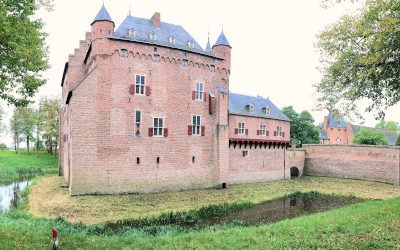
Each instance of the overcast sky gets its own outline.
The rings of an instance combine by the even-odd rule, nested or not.
[[[140,17],[150,18],[154,12],[160,12],[162,21],[182,25],[204,48],[207,41],[207,33],[210,32],[210,39],[212,45],[221,31],[222,26],[232,48],[232,60],[230,82],[231,91],[239,93],[268,97],[279,107],[291,105],[298,111],[307,110],[311,112],[318,124],[326,113],[312,111],[316,103],[313,97],[315,90],[312,85],[319,82],[321,75],[317,68],[319,64],[319,55],[314,46],[317,34],[326,26],[334,22],[341,16],[355,11],[357,7],[352,3],[341,4],[329,9],[322,9],[320,0],[250,0],[246,1],[218,0],[189,1],[175,0],[148,0],[144,1],[126,0],[105,0],[105,5],[115,23],[117,28],[129,12],[130,6],[132,15]],[[60,85],[64,64],[79,44],[79,40],[83,40],[86,31],[90,31],[90,25],[102,4],[103,0],[55,0],[55,9],[51,12],[42,11],[38,14],[46,23],[45,30],[49,35],[47,41],[49,48],[49,56],[51,67],[44,75],[49,82],[41,88],[37,98],[44,96],[55,96],[60,95],[61,89]],[[400,121],[400,104],[387,111],[386,119]],[[364,114],[365,125],[374,126],[376,122],[371,114]],[[12,109],[0,102],[8,114],[4,120],[8,124]],[[2,134],[0,141],[11,145],[11,139],[9,135]]]

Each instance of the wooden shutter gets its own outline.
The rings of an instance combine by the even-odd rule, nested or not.
[[[145,86],[145,92],[146,96],[150,96],[151,94],[151,90],[150,86]]]
[[[238,134],[238,128],[235,128],[235,134]]]
[[[131,84],[129,87],[129,93],[132,95],[136,94],[135,93],[135,84]]]
[[[164,128],[164,137],[168,137],[168,128]]]
[[[151,127],[152,128],[148,128],[148,136],[151,137],[153,136],[153,128]]]
[[[269,136],[269,131],[266,131],[266,136]]]
[[[188,125],[188,135],[192,135],[192,125]]]
[[[192,91],[192,100],[195,100],[196,96],[196,92],[194,91]]]
[[[205,126],[201,126],[201,136],[205,136]]]
[[[208,101],[209,109],[209,114],[213,114],[213,110],[214,112],[213,107],[213,99],[211,96]]]
[[[257,130],[257,135],[260,135],[260,130]]]
[[[245,134],[248,135],[248,129],[245,129]]]
[[[282,137],[285,137],[285,132],[282,132]]]
[[[277,131],[274,131],[274,136],[277,136]]]
[[[207,101],[207,94],[208,93],[204,92],[203,93],[204,99],[203,97],[204,101]]]

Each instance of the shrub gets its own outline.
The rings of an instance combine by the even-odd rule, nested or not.
[[[384,132],[378,131],[373,131],[370,129],[364,128],[366,129],[363,129],[357,133],[355,135],[353,139],[353,143],[357,144],[374,145],[388,145],[387,139],[383,133]]]
[[[8,150],[7,149],[7,145],[4,143],[0,143],[0,151]]]

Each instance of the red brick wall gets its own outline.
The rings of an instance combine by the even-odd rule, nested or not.
[[[376,181],[399,185],[400,151],[400,147],[383,147],[375,146],[353,145],[302,145],[306,152],[305,169],[305,175],[328,176],[342,178],[358,179]]]
[[[303,173],[304,159],[305,153],[301,150],[296,151],[274,148],[255,147],[250,148],[248,145],[245,149],[244,145],[241,148],[237,145],[235,149],[232,145],[229,149],[229,183],[249,183],[266,181],[284,179],[290,179],[290,167],[298,167],[301,176]],[[243,157],[243,151],[247,151],[247,155]]]

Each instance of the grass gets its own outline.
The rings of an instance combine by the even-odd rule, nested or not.
[[[17,154],[13,151],[0,151],[0,182],[10,182],[21,179],[25,178],[29,178],[35,176],[49,174],[56,174],[58,171],[58,158],[49,154],[46,152],[39,152],[39,159],[35,152],[31,152],[29,156],[26,151],[21,151]]]
[[[258,203],[287,195],[296,192],[302,192],[317,191],[322,193],[342,195],[350,195],[362,198],[375,199],[385,199],[400,196],[400,189],[393,185],[374,182],[330,178],[324,177],[305,177],[294,180],[285,180],[262,183],[233,185],[228,189],[209,189],[139,195],[135,194],[127,195],[102,195],[70,196],[67,188],[61,188],[62,177],[44,177],[30,190],[28,209],[33,215],[53,218],[62,217],[72,223],[99,224],[113,221],[137,219],[147,217],[155,217],[173,212],[181,212],[200,209],[204,207],[226,203]]]
[[[160,237],[148,237],[134,231],[129,231],[125,234],[112,236],[99,234],[82,225],[71,224],[61,219],[51,219],[37,218],[22,212],[18,211],[5,215],[0,215],[0,241],[3,249],[40,249],[49,247],[51,238],[51,228],[56,225],[59,230],[59,236],[60,248],[67,249],[242,249],[246,248],[255,249],[375,249],[400,249],[400,197],[387,200],[370,201],[326,212],[284,221],[269,225],[246,227],[235,226],[224,228],[212,228],[185,233],[173,234],[166,233]]]

